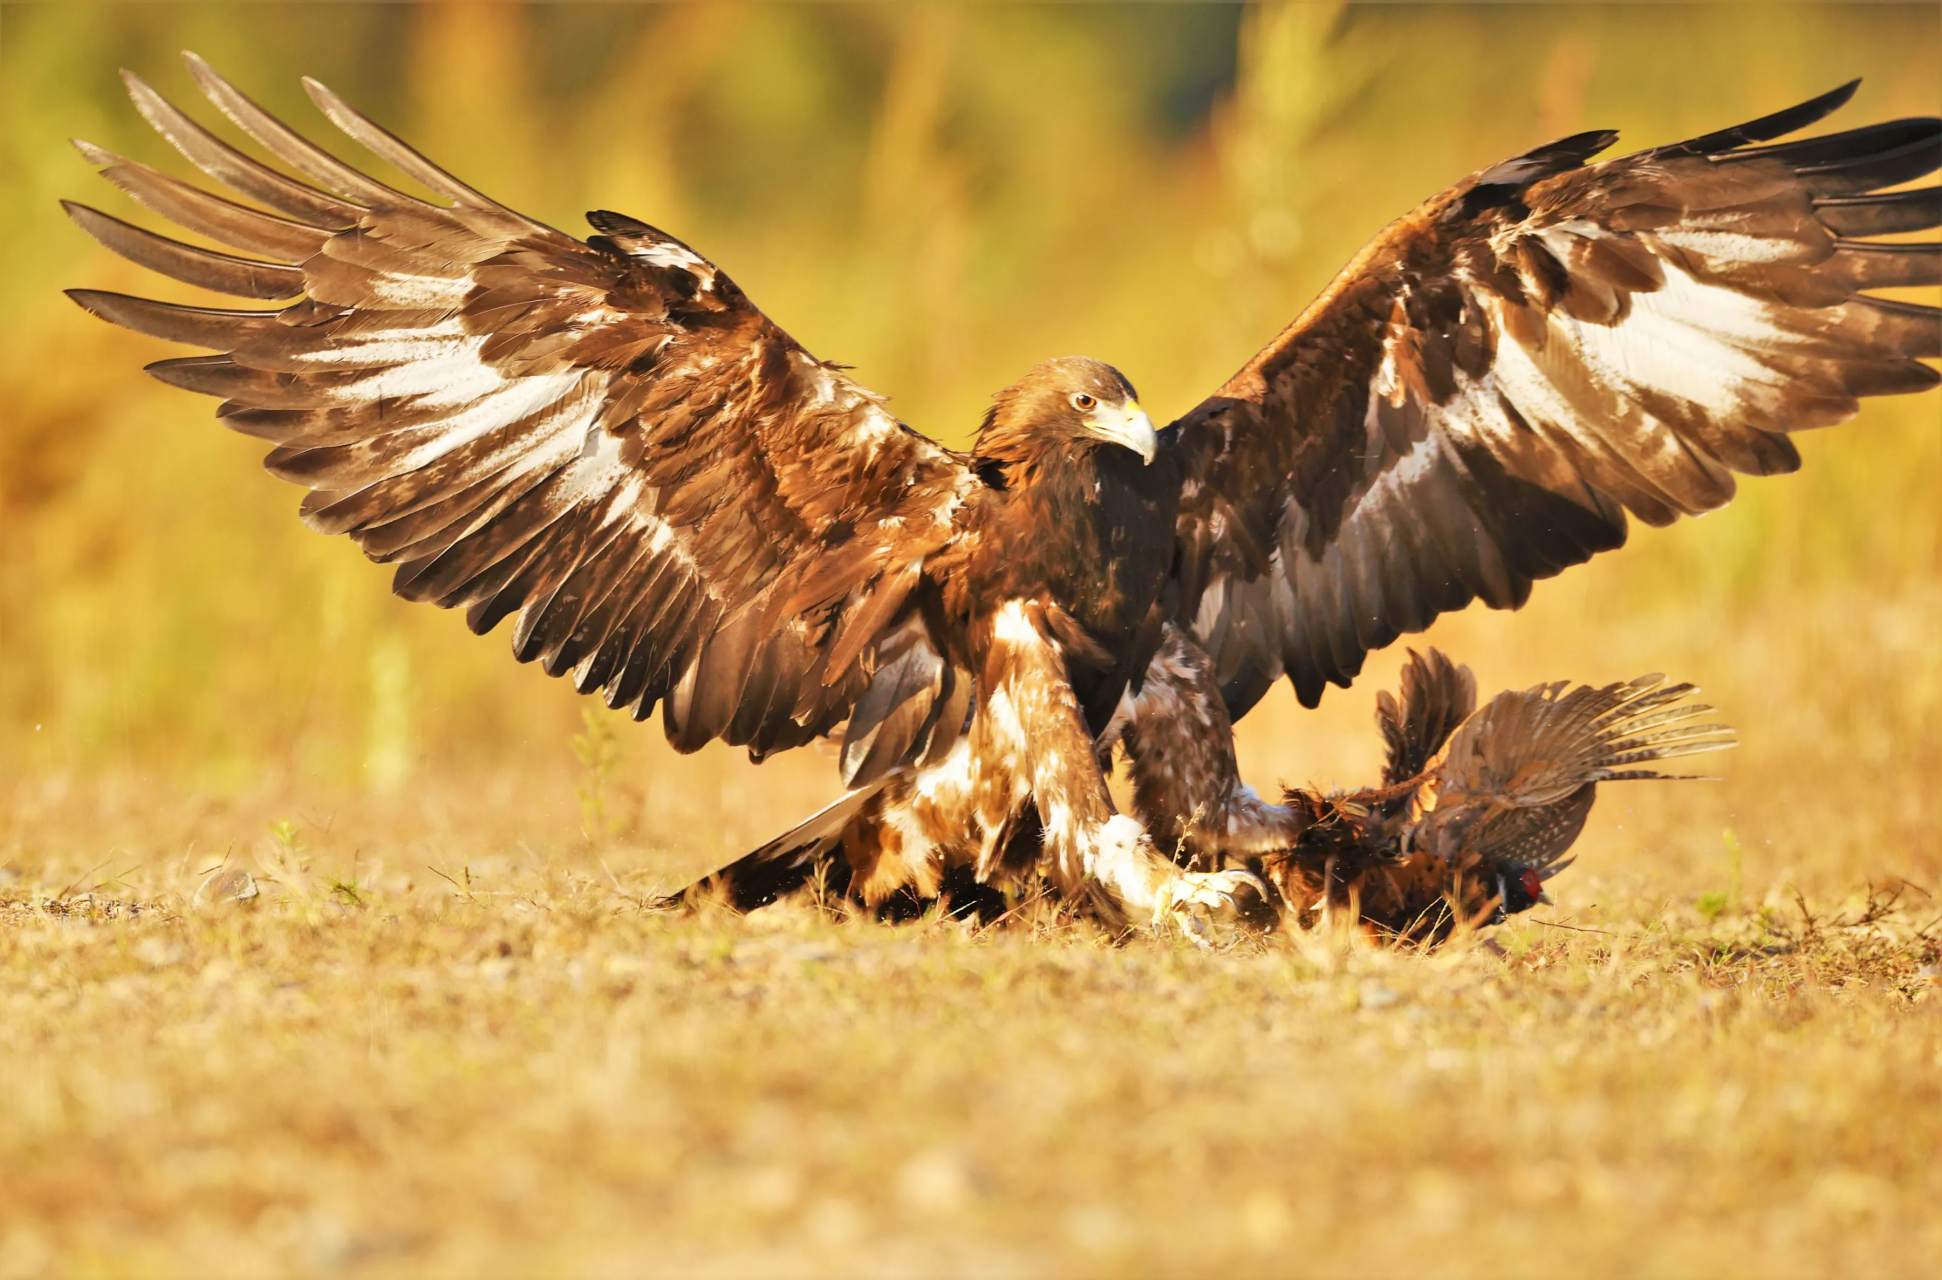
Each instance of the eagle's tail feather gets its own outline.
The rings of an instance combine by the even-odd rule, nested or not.
[[[658,903],[665,906],[692,905],[708,900],[720,901],[740,913],[756,910],[805,885],[824,866],[834,892],[847,892],[850,869],[843,857],[843,834],[855,817],[882,791],[888,779],[851,792],[794,827]]]

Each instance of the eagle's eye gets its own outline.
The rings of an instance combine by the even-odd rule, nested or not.
[[[1097,403],[1096,398],[1088,393],[1078,392],[1071,397],[1071,403],[1078,409],[1082,411],[1090,411]]]

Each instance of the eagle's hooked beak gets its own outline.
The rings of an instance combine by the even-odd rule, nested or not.
[[[1120,406],[1099,405],[1091,416],[1091,425],[1100,438],[1127,447],[1140,455],[1146,465],[1151,465],[1157,450],[1157,434],[1150,418],[1136,401],[1129,400]]]

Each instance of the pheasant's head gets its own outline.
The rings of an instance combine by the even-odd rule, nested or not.
[[[1501,898],[1500,912],[1506,916],[1527,910],[1540,903],[1548,904],[1552,901],[1545,891],[1543,878],[1536,869],[1527,867],[1499,873],[1499,890]]]

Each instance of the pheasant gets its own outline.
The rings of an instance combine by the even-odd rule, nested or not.
[[[1309,820],[1293,846],[1261,856],[1260,867],[1298,922],[1312,924],[1325,913],[1347,911],[1367,933],[1403,943],[1438,943],[1460,925],[1490,924],[1549,900],[1544,884],[1573,861],[1564,856],[1583,829],[1600,782],[1687,777],[1635,767],[1665,759],[1725,749],[1736,744],[1726,725],[1693,722],[1712,708],[1686,699],[1696,688],[1655,674],[1599,687],[1554,682],[1499,694],[1478,711],[1472,671],[1433,649],[1423,656],[1411,651],[1398,698],[1379,693],[1377,721],[1388,751],[1382,786],[1329,794],[1288,788],[1283,801]]]

